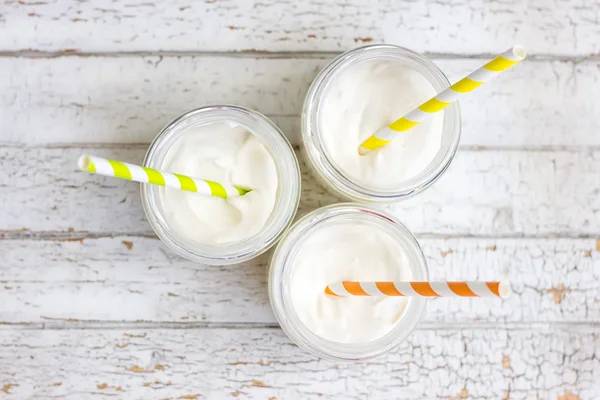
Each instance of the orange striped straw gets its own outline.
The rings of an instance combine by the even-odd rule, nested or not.
[[[442,281],[426,282],[373,282],[343,281],[328,285],[325,289],[325,293],[329,295],[338,297],[361,296],[396,296],[419,297],[496,297],[505,298],[509,296],[511,292],[510,284],[506,281],[496,282],[446,282]]]

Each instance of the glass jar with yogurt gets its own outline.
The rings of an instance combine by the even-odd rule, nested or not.
[[[340,55],[321,71],[312,83],[304,103],[302,118],[302,148],[304,157],[313,174],[327,188],[342,197],[361,202],[393,202],[422,191],[436,181],[449,166],[458,148],[461,129],[461,119],[458,102],[453,103],[442,112],[433,114],[426,120],[383,147],[360,157],[358,153],[359,145],[372,134],[411,111],[449,86],[450,82],[438,67],[427,57],[401,47],[389,45],[374,45],[355,49]]]
[[[148,220],[159,238],[176,253],[190,260],[213,265],[224,265],[242,262],[261,254],[275,243],[291,223],[296,213],[300,196],[300,171],[294,151],[282,132],[268,119],[258,112],[235,106],[210,106],[191,111],[175,119],[162,130],[150,145],[143,164],[147,167],[251,189],[249,193],[241,196],[225,199],[153,185],[141,185],[142,203]]]
[[[341,360],[361,360],[387,353],[409,336],[424,312],[427,299],[420,297],[354,297],[332,298],[324,293],[326,285],[344,280],[357,281],[428,281],[429,275],[425,258],[416,239],[404,225],[391,216],[369,206],[347,203],[325,207],[308,214],[293,225],[282,238],[272,257],[269,270],[269,296],[275,316],[284,331],[297,345],[320,357]]]

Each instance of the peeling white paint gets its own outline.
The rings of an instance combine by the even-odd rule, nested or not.
[[[332,2],[304,2],[301,6],[294,0],[267,0],[258,2],[209,0],[205,1],[175,0],[167,4],[132,0],[117,2],[106,0],[67,2],[6,0],[3,25],[13,34],[0,36],[0,47],[11,50],[80,51],[147,51],[164,50],[187,51],[207,50],[214,51],[330,51],[376,42],[388,42],[429,52],[477,54],[502,52],[515,43],[524,43],[531,53],[567,55],[586,55],[600,51],[598,40],[600,29],[595,18],[599,4],[597,0],[584,1],[570,0],[551,2],[544,0],[490,2],[486,1],[437,1],[433,2],[376,0],[347,0]]]
[[[598,0],[437,2],[348,0],[333,2],[175,0],[167,4],[148,2],[5,0],[0,17],[0,398],[291,399],[525,399],[588,400],[600,394],[600,264],[600,191],[598,187],[600,168],[600,103],[592,100],[600,90]],[[311,80],[336,53],[364,43],[392,43],[435,54],[434,59],[454,82],[492,55],[520,41],[534,57],[461,102],[463,113],[462,147],[445,177],[417,198],[387,207],[418,233],[434,279],[511,279],[516,295],[505,301],[470,299],[431,301],[421,325],[400,348],[381,358],[358,364],[320,361],[295,346],[276,326],[265,291],[268,255],[239,266],[221,268],[194,264],[175,256],[155,239],[142,213],[137,184],[76,172],[76,159],[84,152],[140,163],[148,142],[170,119],[188,109],[214,103],[236,103],[270,115],[294,143],[298,142],[300,108]],[[304,171],[300,214],[336,201]]]

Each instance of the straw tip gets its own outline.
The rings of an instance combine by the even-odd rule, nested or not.
[[[330,286],[326,286],[324,292],[327,296],[328,297],[342,297],[331,290]]]
[[[90,166],[92,163],[91,159],[89,155],[81,155],[78,160],[78,168],[81,170],[88,170]]]
[[[514,47],[513,45],[512,51],[513,55],[521,61],[525,59],[527,54],[525,48],[521,45],[515,45]]]
[[[242,187],[236,186],[235,188],[237,191],[239,195],[239,196],[243,196],[251,192],[252,190],[253,189]]]
[[[499,295],[501,298],[505,298],[509,297],[512,293],[512,290],[509,282],[507,281],[500,281],[498,287],[498,291]]]

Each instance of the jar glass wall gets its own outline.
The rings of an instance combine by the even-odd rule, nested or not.
[[[450,86],[450,82],[440,69],[428,58],[405,48],[389,45],[374,45],[358,48],[344,53],[335,59],[320,72],[313,82],[305,99],[302,116],[302,152],[306,162],[313,174],[324,186],[337,195],[354,201],[382,203],[397,201],[420,192],[435,182],[449,166],[458,148],[461,129],[461,120],[458,102],[454,102],[444,110],[441,145],[434,158],[420,173],[391,189],[381,189],[356,180],[343,171],[333,160],[323,141],[319,120],[324,97],[328,89],[340,74],[361,63],[375,61],[393,62],[414,69],[426,78],[438,93]]]
[[[300,196],[300,171],[295,154],[290,144],[281,131],[268,119],[258,112],[235,106],[210,106],[188,112],[169,123],[158,135],[150,145],[144,161],[146,167],[161,169],[167,153],[171,147],[187,129],[208,124],[225,123],[244,127],[261,141],[272,157],[276,166],[279,184],[276,202],[272,213],[259,233],[241,241],[215,245],[210,245],[191,240],[171,228],[167,222],[159,193],[160,187],[155,185],[141,184],[142,202],[148,221],[160,239],[170,248],[178,254],[190,260],[213,265],[224,265],[242,262],[257,256],[275,244],[292,221],[296,213]]]
[[[285,333],[299,346],[319,357],[342,360],[362,360],[383,354],[391,350],[408,337],[424,313],[427,299],[419,297],[410,298],[404,312],[391,331],[378,339],[367,343],[340,343],[322,338],[308,329],[300,319],[294,308],[290,293],[291,280],[293,276],[294,261],[305,240],[313,233],[332,224],[347,223],[368,225],[389,235],[406,254],[413,279],[417,281],[428,281],[429,277],[426,260],[416,239],[407,228],[393,217],[369,206],[349,203],[325,207],[312,212],[302,218],[287,231],[278,245],[272,257],[269,270],[269,295],[274,314]]]

